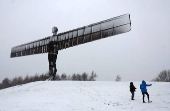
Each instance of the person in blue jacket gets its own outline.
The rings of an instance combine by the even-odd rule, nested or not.
[[[149,100],[149,95],[147,91],[146,86],[151,86],[153,84],[145,84],[147,83],[143,80],[141,85],[140,86],[141,91],[143,96],[143,103],[147,103],[144,101],[145,94],[146,94],[148,99],[148,103],[152,102]]]

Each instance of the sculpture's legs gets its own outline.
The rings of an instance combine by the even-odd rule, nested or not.
[[[57,54],[54,53],[52,54],[49,53],[48,55],[49,67],[49,71],[50,79],[51,77],[54,81],[55,79],[57,70],[56,67]]]

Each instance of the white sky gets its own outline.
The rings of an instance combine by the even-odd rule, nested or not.
[[[117,16],[128,13],[131,15],[132,28],[130,32],[85,44],[59,51],[58,58],[56,64],[57,64],[58,74],[67,73],[65,74],[81,73],[86,72],[90,74],[94,70],[98,76],[98,80],[115,80],[116,75],[121,75],[123,81],[150,80],[157,76],[160,71],[170,69],[170,31],[169,27],[170,23],[170,9],[169,7],[170,1],[166,0],[94,0],[35,0],[1,0],[0,3],[0,82],[6,77],[11,78],[18,76],[34,75],[36,73],[44,73],[48,71],[48,54],[43,54],[14,58],[10,58],[11,47],[18,45],[39,39],[52,35],[52,27],[57,26],[59,30],[58,33],[59,33],[73,29],[87,25]]]

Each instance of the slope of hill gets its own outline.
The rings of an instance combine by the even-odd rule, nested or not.
[[[137,90],[135,93],[135,101],[130,100],[131,98],[131,94],[129,91],[129,82],[119,82],[97,81],[90,81],[86,82],[78,81],[41,81],[39,82],[34,82],[23,85],[0,90],[0,111],[90,111],[94,110],[99,111],[114,111],[112,110],[119,111],[125,110],[134,111],[143,111],[141,110],[150,111],[170,111],[170,83],[154,82],[152,86],[147,88],[150,95],[150,99],[154,102],[150,103],[142,103],[142,95],[139,88],[140,82],[134,82],[135,87],[136,85]],[[145,96],[145,102],[147,99]]]

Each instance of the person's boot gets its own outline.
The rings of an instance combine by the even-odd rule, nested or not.
[[[153,101],[148,100],[148,103],[151,103]]]
[[[132,100],[134,100],[132,96],[131,99]]]
[[[144,100],[143,103],[146,103]]]

